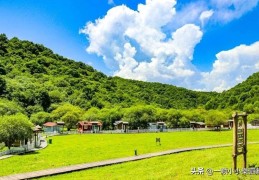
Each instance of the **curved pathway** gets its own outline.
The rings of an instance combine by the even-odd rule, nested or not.
[[[190,151],[197,150],[208,149],[215,148],[228,147],[234,145],[232,144],[225,144],[221,145],[217,145],[203,146],[198,147],[184,148],[165,151],[146,154],[135,156],[123,158],[114,159],[95,162],[90,163],[80,164],[62,167],[43,170],[25,173],[11,175],[0,177],[0,180],[14,180],[29,179],[36,178],[53,175],[61,174],[76,171],[93,168],[122,163],[127,162],[140,160],[154,157],[172,154]],[[252,142],[248,144],[259,144],[259,142]]]

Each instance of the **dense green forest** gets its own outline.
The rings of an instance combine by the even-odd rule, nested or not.
[[[252,114],[251,117],[258,118],[259,110],[259,73],[255,73],[242,83],[231,89],[222,93],[210,92],[197,92],[170,85],[158,83],[152,83],[125,79],[117,77],[108,77],[104,74],[95,70],[90,66],[83,63],[74,61],[53,53],[50,49],[38,44],[13,38],[9,40],[4,34],[0,34],[0,115],[10,115],[18,113],[25,114],[34,124],[41,124],[47,121],[54,121],[61,120],[65,121],[68,128],[72,128],[78,120],[102,120],[104,124],[105,129],[112,128],[113,122],[121,119],[129,121],[132,128],[140,127],[145,128],[148,122],[157,120],[166,121],[169,127],[188,127],[189,120],[202,121],[210,121],[217,122],[217,120],[211,120],[211,114],[222,118],[220,119],[229,118],[233,110],[246,111]]]

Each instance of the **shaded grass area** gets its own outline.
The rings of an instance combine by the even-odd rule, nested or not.
[[[223,179],[259,179],[259,175],[244,175],[241,173],[238,175],[233,172],[232,174],[222,175],[221,172],[215,172],[210,176],[206,173],[206,169],[221,170],[224,168],[232,169],[232,150],[231,146],[226,148],[220,148],[204,150],[200,150],[169,155],[156,157],[144,160],[109,166],[86,170],[54,176],[45,177],[40,179],[82,179],[179,179],[183,180],[196,179],[216,179],[214,180]],[[259,165],[259,145],[248,145],[248,164],[252,165],[256,164]],[[198,169],[200,167],[204,168],[205,172],[204,175],[197,175],[199,174],[192,175],[191,170],[194,168]],[[238,156],[238,166],[241,170],[243,165],[242,162],[242,156]]]
[[[209,131],[198,131],[194,132],[184,132],[162,133],[125,134],[96,134],[74,135],[58,136],[52,137],[53,144],[48,145],[48,147],[36,153],[14,156],[8,159],[0,160],[1,165],[0,172],[0,176],[19,173],[39,170],[76,164],[91,162],[116,158],[132,156],[134,155],[134,151],[136,148],[139,154],[143,154],[179,148],[200,146],[207,145],[232,143],[232,131],[217,132]],[[259,141],[259,130],[248,130],[248,141]],[[159,136],[161,139],[161,145],[157,145],[154,140]]]

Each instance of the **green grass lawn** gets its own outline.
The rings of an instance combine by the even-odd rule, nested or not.
[[[115,158],[133,156],[135,148],[138,150],[138,154],[142,154],[178,148],[218,144],[232,143],[232,131],[225,131],[219,132],[205,131],[201,132],[198,131],[194,132],[184,132],[162,133],[125,134],[96,134],[74,135],[68,135],[51,137],[53,141],[47,148],[30,154],[22,155],[17,155],[7,159],[0,160],[1,167],[0,170],[0,176],[17,173],[32,171],[50,168],[65,166],[75,164],[105,160]],[[248,130],[248,141],[259,141],[259,130]],[[161,137],[161,146],[155,144],[155,137]]]
[[[211,177],[206,173],[206,169],[220,170],[224,168],[232,169],[232,150],[231,146],[226,148],[220,148],[187,152],[182,153],[163,156],[151,158],[149,159],[131,162],[121,164],[86,170],[54,176],[47,177],[42,179],[101,179],[179,179],[183,180],[196,179],[216,179],[214,180],[223,179],[259,179],[259,175],[247,175],[245,176],[241,174],[237,175],[234,173],[226,175],[222,175],[221,172],[215,172]],[[248,145],[248,164],[255,164],[259,165],[259,145]],[[201,167],[205,170],[204,175],[191,175],[191,168],[196,168]],[[238,167],[242,170],[242,156],[238,156]]]

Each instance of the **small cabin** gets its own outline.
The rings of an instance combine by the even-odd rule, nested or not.
[[[65,132],[64,131],[65,122],[61,121],[58,121],[57,124],[59,127],[61,133]],[[69,129],[68,128],[68,130],[69,130]]]
[[[116,130],[121,130],[123,132],[128,132],[129,124],[129,122],[121,121],[115,121],[114,125]]]
[[[165,128],[166,130],[166,123],[164,122],[156,122],[154,123],[149,123],[149,130],[154,131],[158,131],[163,132],[164,130]]]
[[[48,122],[44,124],[43,123],[43,128],[44,132],[51,133],[60,133],[60,126],[55,122]]]
[[[99,121],[81,121],[77,123],[77,128],[79,132],[90,132],[95,133],[100,132],[102,127],[102,123]]]
[[[206,126],[204,122],[200,122],[190,121],[190,127],[194,129],[195,128],[205,128]]]
[[[259,126],[259,119],[254,119],[256,120],[253,120],[249,123],[253,126]]]
[[[212,128],[217,129],[218,129],[218,130],[222,128],[226,128],[231,129],[233,128],[233,120],[231,119],[229,120],[224,121],[226,122],[222,122],[222,124],[216,125],[212,125],[208,124],[207,127],[208,128],[214,129]]]

